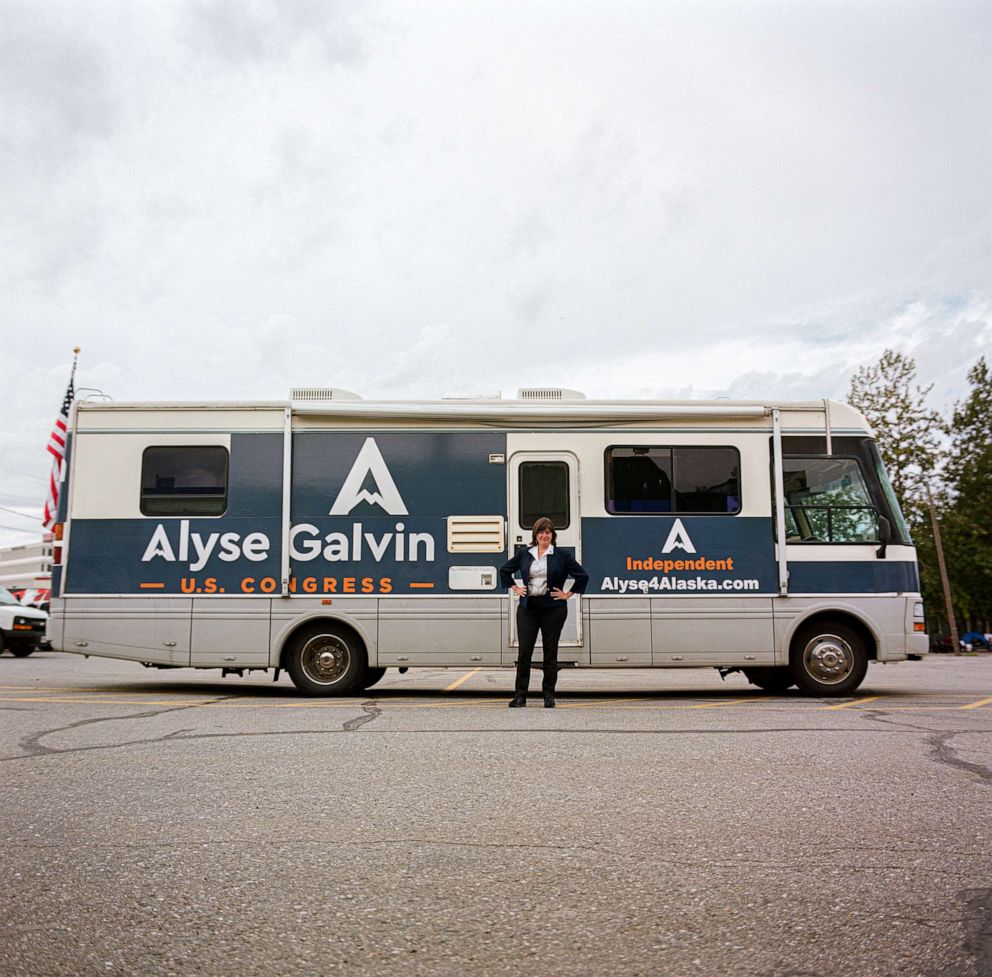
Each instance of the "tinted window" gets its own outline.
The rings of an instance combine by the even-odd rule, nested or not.
[[[171,516],[214,516],[223,514],[227,507],[228,475],[228,452],[226,448],[217,446],[170,447],[145,448],[142,460],[141,493],[141,512],[146,515]]]
[[[730,513],[739,511],[740,505],[738,452],[733,448],[708,448],[673,448],[674,464],[674,483],[675,511],[682,513]]]
[[[625,446],[609,448],[606,453],[607,512],[620,514],[667,513],[698,514],[717,513],[726,514],[740,511],[739,454],[734,447],[691,447]]]
[[[529,530],[537,519],[543,516],[550,518],[556,530],[567,528],[569,524],[569,482],[568,467],[565,462],[523,462],[519,468],[519,504],[521,528]]]

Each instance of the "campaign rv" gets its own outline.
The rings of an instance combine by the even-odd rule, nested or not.
[[[571,599],[559,653],[560,668],[717,667],[774,693],[793,687],[816,696],[849,694],[862,682],[869,663],[921,658],[928,650],[915,552],[868,424],[862,415],[842,403],[594,401],[564,389],[521,390],[515,399],[366,400],[337,389],[299,389],[284,403],[79,403],[74,407],[57,532],[49,638],[59,651],[140,661],[158,667],[222,668],[224,673],[285,668],[304,695],[343,694],[370,687],[391,667],[512,667],[516,659],[515,598],[500,588],[498,567],[530,539],[530,527],[539,515],[554,520],[559,546],[569,549],[591,575],[586,595]]]

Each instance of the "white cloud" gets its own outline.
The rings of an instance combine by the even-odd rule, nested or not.
[[[430,396],[552,382],[604,396],[843,397],[851,371],[891,346],[913,355],[941,408],[964,393],[966,369],[990,344],[992,217],[989,198],[992,11],[982,4],[788,3],[474,4],[269,2],[42,4],[0,1],[0,98],[0,346],[9,395],[0,411],[0,471],[45,475],[44,439],[66,382],[71,345],[83,346],[79,380],[119,398],[282,398],[293,384],[338,385],[371,396]]]

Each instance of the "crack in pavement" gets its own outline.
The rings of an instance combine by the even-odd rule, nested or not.
[[[518,849],[540,851],[587,852],[598,855],[608,854],[618,857],[641,857],[602,847],[586,845],[465,842],[436,839],[410,838],[349,840],[337,838],[325,840],[304,836],[293,838],[283,837],[268,839],[251,838],[184,841],[95,842],[78,842],[53,844],[10,841],[0,842],[0,849],[13,848],[20,850],[56,850],[65,847],[95,849],[143,849],[150,848],[187,849],[194,850],[209,847],[244,845],[274,847],[297,846],[337,846],[364,847],[405,845],[462,848],[489,850]],[[694,863],[670,862],[678,865]]]
[[[911,730],[924,735],[933,762],[975,774],[984,785],[992,786],[992,769],[983,765],[962,759],[948,743],[954,736],[990,732],[983,729],[966,729],[936,730],[930,727],[891,718],[885,710],[863,710],[866,719],[893,727]]]
[[[21,748],[29,748],[29,752],[0,758],[0,763],[46,756],[62,756],[80,752],[118,749],[129,746],[205,739],[246,738],[291,736],[323,736],[351,732],[355,728],[220,732],[214,733],[193,733],[190,729],[171,732],[162,736],[110,743],[57,749],[42,746],[35,741],[45,736],[88,724],[107,721],[143,718],[199,707],[211,703],[199,703],[194,705],[118,717],[103,717],[79,722],[41,732],[22,741]],[[814,735],[845,732],[870,732],[874,735],[890,732],[897,735],[897,730],[890,731],[843,728],[823,730],[808,727],[753,729],[697,729],[687,728],[660,730],[546,728],[461,728],[443,727],[437,728],[376,730],[376,735],[423,735],[456,734],[488,735],[506,733],[521,734],[622,735],[745,735],[791,733],[808,733]],[[376,715],[367,714],[349,721],[361,725],[374,719]]]
[[[74,753],[117,749],[129,746],[208,739],[230,739],[289,736],[325,736],[351,732],[383,714],[372,701],[363,705],[364,715],[349,720],[340,729],[310,729],[197,733],[189,729],[174,731],[162,736],[86,746],[59,748],[46,747],[36,742],[44,736],[94,723],[143,718],[203,707],[228,699],[243,698],[237,695],[185,706],[117,717],[101,717],[43,731],[26,738],[20,745],[29,752],[0,758],[0,763],[37,758],[41,756],[66,756]],[[783,733],[797,733],[818,736],[835,733],[856,733],[876,735],[900,735],[900,729],[874,730],[858,727],[838,727],[827,729],[811,727],[778,727],[743,729],[722,728],[718,729],[679,728],[666,729],[582,728],[559,727],[549,728],[489,727],[441,727],[429,728],[375,730],[376,735],[439,735],[448,734],[491,735],[495,734],[542,735],[550,734],[569,735],[677,736],[772,735]],[[992,730],[954,730],[954,734],[992,732]]]
[[[347,732],[351,732],[355,731],[364,725],[375,720],[382,715],[382,711],[379,707],[376,700],[370,699],[360,704],[363,711],[362,715],[349,720],[342,724],[342,731]]]
[[[181,737],[176,734],[192,730],[174,731],[162,737],[134,740],[111,744],[105,744],[81,747],[57,748],[44,746],[39,740],[51,735],[105,722],[117,722],[156,717],[165,714],[199,708],[220,702],[245,697],[241,695],[221,696],[211,700],[139,713],[132,713],[121,716],[105,716],[81,720],[67,725],[43,730],[22,739],[18,745],[25,752],[10,757],[0,757],[0,762],[5,762],[42,756],[60,755],[85,751],[117,748],[130,745],[161,742]]]
[[[330,840],[315,839],[309,836],[291,837],[282,836],[277,838],[241,838],[161,841],[38,843],[15,840],[0,842],[0,850],[11,849],[35,851],[84,848],[88,850],[107,849],[160,849],[196,851],[204,849],[237,846],[264,846],[268,848],[342,846],[365,848],[387,846],[418,846],[491,850],[518,850],[573,852],[586,852],[600,856],[607,855],[622,860],[643,862],[643,854],[592,845],[465,842],[411,837],[406,838],[353,840],[337,838]],[[801,875],[805,872],[846,870],[856,874],[879,871],[918,871],[926,876],[967,877],[969,872],[935,868],[931,866],[899,864],[873,865],[804,859],[796,859],[778,863],[764,859],[686,859],[655,857],[653,863],[677,869],[740,870],[750,871],[755,868]]]
[[[927,739],[932,755],[936,762],[975,774],[984,785],[992,787],[992,769],[980,764],[961,759],[947,741],[965,731],[934,731],[928,734]]]

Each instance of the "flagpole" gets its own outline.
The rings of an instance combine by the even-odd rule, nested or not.
[[[74,381],[80,349],[77,345],[73,350],[73,362],[69,381],[60,411],[56,418],[49,440],[47,451],[53,456],[52,468],[49,477],[49,488],[43,511],[42,524],[47,531],[55,529],[65,457],[70,425],[74,428],[76,402]]]

